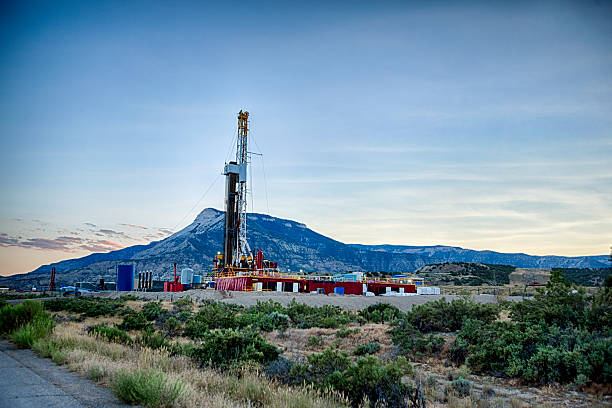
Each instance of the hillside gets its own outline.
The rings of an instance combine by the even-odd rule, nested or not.
[[[416,255],[427,260],[427,264],[438,262],[463,262],[510,265],[520,268],[603,268],[608,266],[609,255],[569,257],[549,255],[545,256],[538,256],[521,253],[502,253],[488,250],[480,251],[455,247],[438,245],[432,246],[375,245],[349,244],[356,248],[371,251],[398,254],[407,254]]]

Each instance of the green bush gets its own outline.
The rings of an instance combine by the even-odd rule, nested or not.
[[[160,333],[155,331],[152,326],[147,326],[142,330],[141,334],[138,338],[137,341],[141,346],[146,347],[153,349],[158,349],[162,347],[168,347],[168,344],[164,336]]]
[[[353,353],[353,354],[357,356],[361,356],[370,354],[374,354],[378,352],[379,351],[381,347],[379,343],[377,342],[371,342],[369,343],[364,345],[360,345],[356,347]]]
[[[193,315],[187,320],[185,328],[185,334],[194,339],[199,339],[205,337],[209,330],[218,329],[227,329],[244,327],[245,323],[240,321],[237,312],[243,309],[234,305],[217,302],[209,301],[202,305],[197,313]]]
[[[314,335],[309,337],[306,343],[306,347],[311,348],[321,346],[325,343],[321,335]]]
[[[456,363],[460,362],[462,356],[466,354],[465,363],[475,371],[520,378],[530,383],[546,384],[551,382],[584,384],[588,382],[609,383],[612,379],[612,344],[611,329],[612,296],[604,290],[594,296],[590,296],[581,288],[571,284],[558,271],[553,271],[545,289],[539,289],[533,300],[526,300],[511,307],[512,322],[489,322],[466,319],[454,347],[451,347],[451,358],[456,351]]]
[[[449,332],[461,329],[464,320],[468,318],[479,320],[485,322],[492,322],[498,317],[501,307],[496,304],[478,304],[472,301],[465,299],[456,299],[450,302],[443,298],[437,301],[430,302],[420,305],[414,305],[410,311],[406,312],[404,320],[416,329],[424,333],[433,332]]]
[[[472,383],[470,381],[463,378],[459,378],[451,382],[451,386],[454,392],[455,392],[457,396],[462,398],[470,395],[472,387]]]
[[[274,311],[264,316],[258,320],[257,325],[260,329],[266,332],[270,332],[274,330],[286,330],[289,326],[289,319],[288,315]]]
[[[296,379],[291,377],[291,369],[296,364],[291,361],[281,356],[275,360],[267,362],[264,367],[264,371],[266,375],[270,378],[275,380],[286,384],[290,384],[297,383]]]
[[[591,381],[609,383],[612,379],[612,339],[602,337],[595,333],[583,329],[549,326],[542,322],[537,325],[523,322],[496,322],[492,324],[483,324],[469,320],[457,339],[468,345],[469,353],[465,362],[473,371],[499,374],[521,378],[531,383],[547,384],[552,382],[569,383],[573,382],[581,375]]]
[[[139,313],[132,313],[124,316],[122,323],[119,324],[117,328],[128,331],[131,330],[141,330],[152,324],[147,320],[143,314]]]
[[[167,319],[166,319],[162,325],[162,329],[166,332],[167,336],[172,337],[176,336],[180,334],[182,330],[182,325],[180,321],[176,318],[175,317],[171,317]]]
[[[167,310],[163,309],[161,306],[161,302],[156,302],[152,301],[144,304],[141,312],[144,317],[149,321],[153,321],[167,314]]]
[[[179,381],[170,381],[166,375],[161,372],[149,370],[136,370],[132,371],[120,370],[113,377],[111,383],[111,387],[116,396],[123,401],[132,405],[141,405],[148,408],[167,407],[172,407],[177,399],[181,398],[184,388],[184,384]]]
[[[87,317],[112,316],[118,313],[123,307],[126,300],[125,297],[118,299],[110,299],[90,297],[82,297],[78,298],[56,298],[45,301],[44,305],[45,309],[52,311],[66,311],[78,314]]]
[[[18,346],[22,348],[31,348],[35,341],[48,336],[54,328],[54,322],[48,314],[44,312],[37,313],[30,322],[20,327],[10,335],[11,340]]]
[[[349,323],[354,320],[355,316],[337,306],[326,305],[319,307],[308,306],[307,304],[297,303],[294,298],[287,308],[287,314],[295,326],[299,328],[310,328],[314,327],[329,328],[335,328]]]
[[[341,338],[346,338],[353,334],[355,334],[359,332],[361,328],[340,328],[335,332],[336,337]]]
[[[188,296],[186,296],[173,302],[174,307],[180,312],[191,312],[193,308],[193,303],[192,299]]]
[[[357,314],[368,322],[379,323],[391,322],[402,317],[403,313],[396,307],[392,305],[385,303],[376,303],[378,304],[371,305],[364,309]]]
[[[0,309],[0,334],[7,334],[12,332],[32,321],[34,317],[44,312],[42,302],[27,300],[22,303],[14,306],[8,305],[5,306]]]
[[[201,345],[193,350],[193,357],[205,364],[215,367],[223,367],[231,365],[235,363],[254,361],[252,362],[264,363],[274,360],[278,357],[279,353],[276,347],[270,344],[256,331],[249,329],[216,329],[208,331],[203,337]]]
[[[403,376],[412,374],[412,368],[404,357],[400,357],[395,361],[384,364],[375,356],[368,356],[360,358],[355,362],[351,361],[347,353],[329,347],[323,353],[310,355],[307,364],[296,364],[291,367],[289,377],[294,384],[311,384],[321,390],[332,389],[337,390],[347,396],[354,407],[359,406],[366,396],[370,402],[370,406],[405,406],[404,400],[409,388],[401,382]]]
[[[514,321],[527,322],[536,324],[542,321],[549,325],[555,325],[559,327],[579,326],[583,326],[586,321],[589,299],[584,289],[568,283],[558,270],[551,271],[551,277],[545,288],[538,288],[533,300],[526,299],[513,305],[510,316]]]
[[[87,328],[87,332],[92,335],[105,338],[111,342],[119,343],[128,345],[132,343],[132,339],[125,331],[118,328],[105,326],[106,325],[96,325]]]
[[[402,353],[411,355],[432,354],[440,352],[445,342],[444,338],[438,335],[430,334],[426,336],[422,333],[414,328],[405,320],[401,320],[395,323],[397,324],[389,331],[392,337],[393,343],[399,346]]]

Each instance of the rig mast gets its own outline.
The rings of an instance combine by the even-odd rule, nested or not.
[[[236,160],[226,164],[224,170],[226,178],[225,219],[224,242],[223,263],[227,266],[245,267],[251,257],[251,252],[246,238],[247,226],[247,164],[248,158],[247,151],[248,119],[249,113],[241,110],[238,114],[238,130],[236,156]]]

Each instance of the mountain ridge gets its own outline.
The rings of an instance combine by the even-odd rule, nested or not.
[[[578,267],[598,268],[607,266],[608,255],[577,257],[543,256],[501,253],[493,251],[479,251],[442,245],[426,246],[346,244],[311,230],[304,224],[296,221],[274,217],[266,214],[250,213],[248,217],[248,239],[252,249],[262,249],[267,259],[276,260],[283,271],[329,273],[352,271],[412,272],[425,265],[448,262],[475,262],[510,265],[523,268]],[[41,284],[47,281],[51,267],[55,266],[57,275],[67,281],[71,279],[81,281],[113,277],[114,267],[118,262],[133,262],[138,271],[149,270],[158,276],[171,274],[174,261],[182,268],[188,266],[199,272],[210,272],[213,258],[222,248],[224,212],[213,208],[208,208],[201,211],[192,223],[167,238],[144,245],[137,245],[105,253],[95,253],[83,257],[41,266],[30,273],[1,278],[0,283],[10,282],[12,277]]]

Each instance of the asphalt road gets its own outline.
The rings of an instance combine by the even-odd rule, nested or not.
[[[128,407],[121,402],[106,388],[99,386],[88,380],[80,377],[63,367],[55,365],[50,359],[39,358],[30,350],[17,349],[13,344],[0,338],[0,408],[34,408],[43,407],[47,408],[116,407]]]

